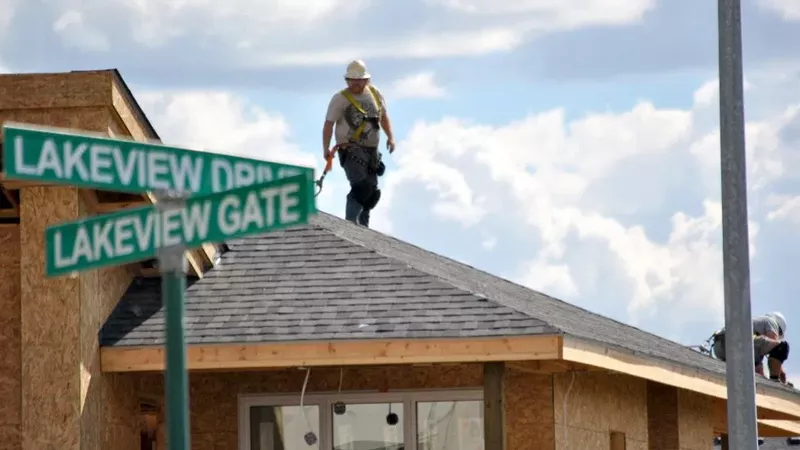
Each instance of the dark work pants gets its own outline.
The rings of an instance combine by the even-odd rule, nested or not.
[[[376,166],[377,162],[377,149],[352,145],[339,150],[340,163],[351,186],[351,190],[347,195],[345,215],[346,220],[368,227],[369,226],[370,210],[366,209],[354,198],[352,188],[355,184],[365,182],[374,188],[378,188],[378,176],[372,168]]]

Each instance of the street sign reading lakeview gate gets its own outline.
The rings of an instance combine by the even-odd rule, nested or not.
[[[307,223],[309,216],[314,213],[308,193],[313,191],[308,181],[312,180],[308,174],[285,178],[268,183],[264,183],[206,196],[193,197],[185,200],[185,206],[160,213],[155,206],[138,207],[48,227],[45,232],[46,246],[46,272],[49,277],[106,266],[122,264],[154,258],[161,247],[182,244],[189,248],[198,246],[206,242],[220,242],[255,233],[262,233]]]
[[[271,162],[108,138],[74,134],[49,129],[45,131],[6,124],[3,128],[3,148],[4,170],[6,178],[125,192],[144,193],[155,191],[169,191],[183,194],[183,198],[174,204],[138,207],[48,227],[45,231],[46,251],[46,275],[55,276],[158,257],[166,319],[166,356],[167,438],[175,450],[190,450],[190,440],[188,379],[183,324],[186,281],[180,263],[183,249],[303,224],[316,212],[313,169]]]
[[[313,169],[305,167],[215,153],[204,152],[136,141],[65,132],[54,128],[5,124],[3,128],[3,148],[4,170],[7,178],[68,185],[120,192],[139,193],[161,190],[177,190],[194,195],[207,195],[302,174],[309,174],[313,185]],[[314,194],[312,188],[308,195],[312,198]]]

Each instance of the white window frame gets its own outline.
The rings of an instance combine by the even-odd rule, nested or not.
[[[303,404],[317,406],[320,413],[318,435],[320,450],[332,450],[332,405],[339,400],[347,404],[403,403],[404,442],[406,450],[417,450],[416,402],[483,401],[484,395],[483,389],[477,388],[458,389],[441,389],[399,390],[387,392],[369,391],[316,392],[304,394]],[[238,399],[239,450],[250,450],[250,408],[256,406],[300,406],[300,392],[287,394],[239,394]]]

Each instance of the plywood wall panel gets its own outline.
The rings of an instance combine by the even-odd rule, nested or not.
[[[679,390],[679,418],[680,450],[707,450],[709,447],[709,443],[713,438],[713,400],[711,397],[690,391]]]
[[[647,448],[648,442],[647,415],[647,381],[625,375],[593,372],[579,372],[574,375],[570,373],[555,375],[554,394],[556,449],[561,450],[565,449],[565,423],[569,448],[581,448],[581,450],[608,450],[610,446],[610,431],[625,432],[628,448]],[[563,411],[566,398],[566,417]]]
[[[134,112],[134,105],[132,105],[122,92],[120,87],[114,84],[111,91],[112,104],[118,116],[127,132],[125,133],[137,140],[148,140],[149,136],[143,125],[137,118]]]
[[[16,74],[0,75],[0,109],[24,109],[80,107],[110,105],[111,74],[106,72],[85,72],[66,74]]]
[[[81,284],[81,303],[80,312],[81,322],[80,357],[82,373],[81,380],[81,446],[82,450],[100,450],[111,448],[122,450],[136,450],[135,444],[139,441],[137,380],[129,374],[106,374],[101,372],[98,336],[98,332],[107,318],[131,283],[133,275],[127,266],[112,267],[83,272],[80,276]],[[81,215],[87,214],[87,206],[81,202]],[[110,124],[110,114],[107,118]]]
[[[78,279],[69,277],[51,278],[44,276],[45,254],[44,230],[49,225],[78,218],[78,195],[76,189],[57,187],[34,187],[21,189],[21,212],[20,230],[21,252],[21,313],[22,447],[26,450],[80,450],[80,406],[77,401],[80,385],[79,359],[80,351],[76,344],[80,338],[80,284]]]
[[[4,110],[0,109],[0,123],[7,122],[16,122],[39,125],[44,125],[63,128],[70,128],[78,130],[82,130],[102,132],[106,132],[109,113],[108,108],[104,107],[96,106],[95,107],[73,108],[65,108],[34,110]]]
[[[18,225],[0,225],[0,354],[3,362],[0,366],[0,450],[19,450],[21,446],[21,399],[20,392],[21,388],[20,291],[20,238]]]
[[[506,410],[505,421],[507,441],[507,449],[512,450],[553,450],[555,445],[555,437],[553,399],[553,376],[548,374],[534,374],[508,369],[505,387],[505,404]]]
[[[113,268],[84,272],[75,277],[48,278],[44,273],[45,250],[44,231],[47,225],[79,219],[87,212],[76,189],[69,187],[36,187],[21,189],[21,218],[15,252],[0,251],[0,315],[0,348],[7,362],[0,370],[0,401],[0,425],[0,449],[63,450],[138,449],[138,380],[136,376],[121,374],[103,374],[99,369],[97,332],[130,283],[132,276],[126,268]],[[136,137],[143,137],[144,126],[121,91],[111,71],[18,75],[0,75],[0,123],[11,121],[129,136],[129,127]],[[4,248],[8,232],[0,226],[0,250]],[[16,405],[6,392],[15,390],[18,401]],[[115,107],[124,106],[121,119]],[[22,444],[14,446],[14,434]]]

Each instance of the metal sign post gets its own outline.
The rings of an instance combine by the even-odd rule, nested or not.
[[[730,450],[754,450],[758,449],[755,395],[754,352],[750,292],[749,247],[744,116],[741,23],[741,11],[740,0],[718,0],[719,73],[722,211],[724,288],[725,308],[728,435]]]
[[[190,450],[189,401],[188,378],[185,338],[183,323],[184,319],[186,281],[185,276],[186,262],[184,255],[186,248],[185,244],[180,243],[158,249],[158,268],[161,275],[161,293],[165,311],[165,357],[166,361],[165,376],[165,412],[167,427],[166,432],[170,450]],[[177,194],[163,191],[156,194],[156,209],[162,215],[172,210],[182,210],[185,206],[185,200]]]

